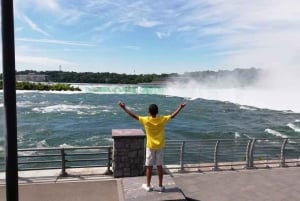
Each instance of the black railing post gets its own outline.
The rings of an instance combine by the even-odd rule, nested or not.
[[[286,163],[285,162],[286,157],[285,156],[285,148],[288,141],[288,138],[285,138],[282,144],[281,149],[281,162],[280,167],[287,167]]]
[[[247,144],[245,160],[246,160],[246,168],[245,166],[246,169],[250,168],[250,159],[251,161],[250,156],[250,151],[252,142],[252,138],[251,140],[250,138]]]
[[[111,164],[112,158],[112,147],[108,147],[108,153],[107,157],[108,161],[107,162],[107,169],[105,173],[107,175],[111,175],[113,173],[111,169],[110,170],[111,166],[112,162]]]
[[[249,167],[247,168],[254,168],[254,148],[256,141],[256,139],[252,139],[252,140],[249,152]]]
[[[3,78],[4,100],[5,119],[4,132],[6,136],[6,158],[5,156],[6,164],[6,197],[7,201],[18,201],[19,196],[18,187],[18,170],[17,147],[17,128],[16,105],[16,90],[15,67],[15,55],[14,32],[14,23],[13,4],[13,0],[1,0],[2,28],[2,50],[3,72]]]
[[[220,141],[218,139],[215,146],[214,155],[214,167],[212,169],[215,171],[219,170],[218,163],[218,153],[219,145]]]
[[[67,177],[68,175],[66,171],[66,166],[65,151],[63,147],[61,150],[61,172],[60,176],[63,177]]]
[[[184,155],[185,145],[185,141],[182,141],[180,149],[180,171],[184,171]]]

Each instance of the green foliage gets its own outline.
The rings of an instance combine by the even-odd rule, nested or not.
[[[47,84],[28,82],[17,82],[16,85],[16,89],[19,90],[34,90],[51,91],[81,91],[81,89],[77,88],[74,87],[69,84],[62,83],[54,84]],[[3,83],[4,82],[0,81],[0,89],[3,89]]]
[[[132,84],[145,83],[149,83],[153,81],[159,80],[163,81],[164,79],[165,81],[168,76],[168,74],[157,75],[155,74],[145,74],[135,75],[121,74],[105,72],[100,73],[84,72],[79,73],[75,72],[53,71],[38,72],[36,71],[30,71],[26,70],[28,71],[20,71],[16,73],[19,74],[31,74],[29,73],[38,74],[42,74],[47,75],[49,80],[53,82],[66,83],[98,83],[121,84]]]
[[[32,74],[39,74],[46,75],[49,81],[59,83],[81,83],[122,84],[132,84],[157,82],[162,82],[167,80],[180,82],[184,83],[190,80],[198,81],[205,84],[210,85],[226,87],[227,86],[231,87],[240,86],[247,86],[252,84],[256,82],[260,75],[261,70],[254,68],[250,68],[248,69],[220,70],[218,71],[205,71],[187,72],[183,74],[172,73],[170,74],[142,74],[138,75],[134,74],[122,74],[106,72],[101,72],[96,73],[88,72],[75,72],[53,71],[37,71],[29,70],[16,72],[16,74],[21,74],[25,75]],[[29,84],[24,84],[23,88],[30,88]],[[62,87],[57,87],[57,89],[64,88]],[[39,86],[38,88],[43,88],[43,86]],[[2,76],[0,73],[0,77]]]

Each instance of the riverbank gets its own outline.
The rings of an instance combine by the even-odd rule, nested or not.
[[[61,83],[44,83],[26,82],[17,82],[16,85],[16,90],[30,90],[49,91],[80,91],[82,90],[78,87],[71,86],[71,84]],[[3,89],[3,84],[4,83],[0,82],[0,89]]]

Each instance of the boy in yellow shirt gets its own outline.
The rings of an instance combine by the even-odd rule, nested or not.
[[[125,103],[120,101],[118,104],[122,109],[132,117],[138,120],[144,126],[146,133],[147,140],[146,147],[146,163],[145,161],[146,171],[147,183],[141,186],[147,191],[151,191],[154,189],[151,185],[152,169],[153,165],[157,166],[159,181],[159,191],[162,192],[166,189],[162,184],[163,178],[163,149],[165,146],[165,127],[168,122],[173,118],[186,106],[186,102],[180,104],[176,110],[172,114],[168,115],[161,116],[157,115],[158,113],[158,106],[155,104],[151,104],[148,109],[149,116],[140,116],[136,114],[130,110],[126,108]]]

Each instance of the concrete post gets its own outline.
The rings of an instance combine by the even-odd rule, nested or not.
[[[113,147],[113,161],[112,165],[113,169],[113,176],[117,178],[118,177],[129,177],[140,176],[144,175],[145,147],[145,133],[140,129],[112,129]]]

